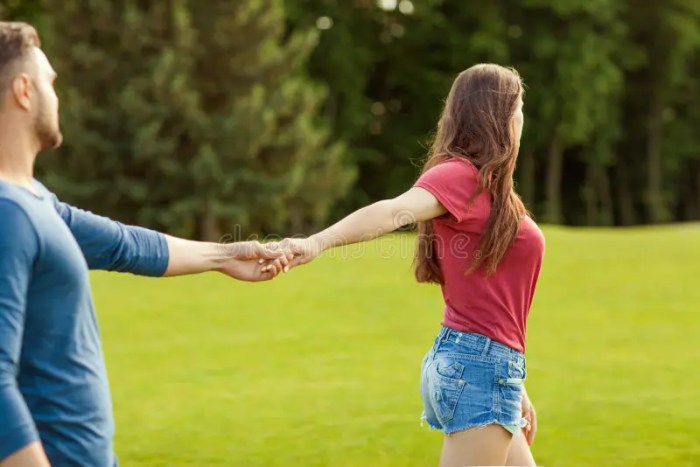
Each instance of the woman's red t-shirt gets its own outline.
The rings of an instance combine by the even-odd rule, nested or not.
[[[435,250],[444,280],[442,290],[445,302],[444,325],[457,330],[482,334],[524,353],[525,345],[526,323],[544,256],[545,242],[542,232],[530,217],[524,217],[516,238],[493,274],[488,276],[483,269],[469,274],[464,274],[478,252],[480,240],[491,211],[491,195],[486,189],[469,204],[478,188],[478,169],[467,160],[455,157],[430,169],[419,178],[415,185],[432,193],[448,211],[446,215],[433,219],[432,224],[435,235]]]

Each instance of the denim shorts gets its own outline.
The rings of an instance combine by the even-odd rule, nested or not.
[[[496,342],[481,334],[462,332],[443,326],[432,347],[423,361],[421,372],[421,394],[424,405],[423,420],[427,421],[431,428],[440,429],[446,434],[497,423],[513,434],[518,434],[527,422],[522,416],[521,403],[526,372],[525,358],[523,354],[503,344]]]

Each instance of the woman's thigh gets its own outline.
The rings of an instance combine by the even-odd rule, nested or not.
[[[483,427],[471,428],[466,430],[445,435],[440,463],[440,467],[459,467],[479,465],[504,465],[507,458],[512,437],[511,433],[499,425],[491,424]]]
[[[514,436],[509,447],[506,463],[507,466],[527,466],[529,467],[536,466],[532,453],[524,435],[520,433],[518,436]]]

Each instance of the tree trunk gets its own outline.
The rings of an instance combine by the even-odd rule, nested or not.
[[[696,194],[695,199],[697,208],[696,213],[694,217],[695,220],[700,220],[700,170],[698,170],[696,178],[696,182],[695,191]]]
[[[687,188],[683,197],[682,218],[683,221],[691,221],[700,220],[700,161],[690,161],[688,165],[689,173]]]
[[[609,169],[606,167],[601,169],[600,176],[600,200],[601,204],[600,209],[600,221],[601,225],[613,225],[614,221],[614,203],[612,197],[612,193],[610,180]]]
[[[618,209],[620,214],[620,224],[626,226],[635,225],[637,221],[634,204],[634,200],[630,186],[629,175],[626,162],[623,156],[618,153],[615,171],[616,174],[617,200]]]
[[[595,162],[592,162],[587,165],[586,172],[586,180],[584,190],[584,194],[586,209],[586,221],[587,225],[611,225],[613,222],[613,206],[608,169]]]
[[[594,162],[589,162],[586,167],[585,185],[583,189],[584,195],[586,225],[598,225],[598,208],[597,175],[597,169]]]
[[[521,154],[518,159],[518,192],[521,196],[525,204],[530,210],[534,210],[535,198],[535,161],[532,152],[528,151],[526,154]]]
[[[198,234],[197,236],[200,240],[216,242],[221,240],[222,236],[222,232],[215,215],[213,211],[213,202],[209,200],[205,203],[204,212],[199,217],[197,226]]]
[[[290,228],[293,235],[298,235],[305,231],[304,227],[303,216],[300,208],[295,206],[296,207],[289,207],[290,211],[288,215]]]
[[[546,182],[546,198],[545,221],[549,223],[561,223],[562,219],[561,204],[561,184],[563,165],[563,149],[558,137],[555,135],[550,144],[548,155],[548,164]]]
[[[654,223],[660,223],[668,220],[668,213],[663,193],[662,178],[663,178],[662,155],[662,139],[663,125],[661,113],[662,111],[662,106],[659,98],[654,98],[652,102],[648,120],[647,137],[647,187],[645,199],[648,214],[649,222]]]

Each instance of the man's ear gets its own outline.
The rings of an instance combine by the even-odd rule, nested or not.
[[[25,110],[31,110],[31,104],[30,100],[32,91],[31,81],[29,76],[25,73],[21,73],[13,79],[11,89],[11,96],[20,107]]]

